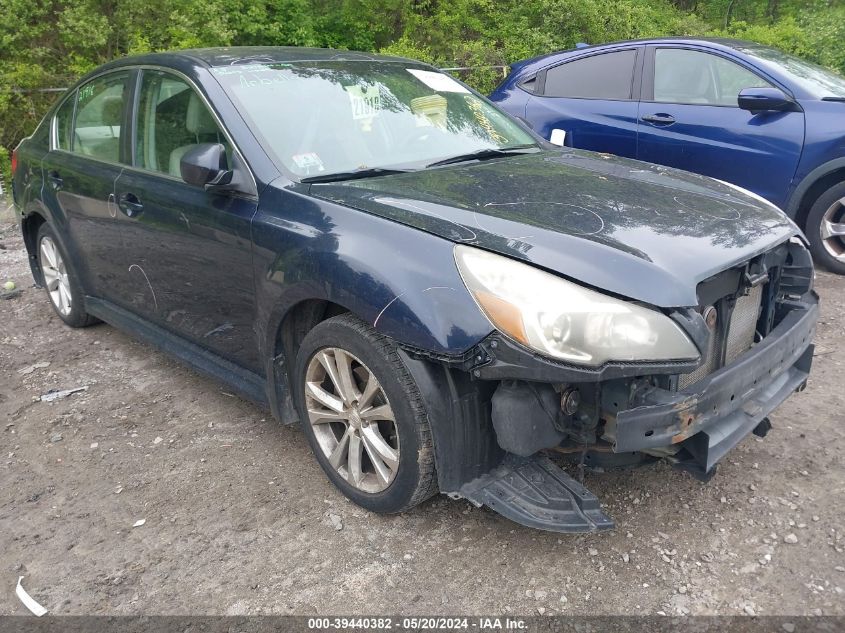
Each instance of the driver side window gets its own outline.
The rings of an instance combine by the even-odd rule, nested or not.
[[[737,99],[740,91],[745,88],[760,87],[772,87],[769,83],[754,73],[731,61],[717,55],[692,50],[663,48],[656,50],[654,65],[654,102],[730,106],[738,107]]]
[[[228,157],[231,162],[231,153],[225,137],[203,101],[185,81],[169,73],[145,70],[142,77],[136,132],[135,155],[135,166],[152,171],[167,174],[177,178],[181,177],[180,163],[183,156],[199,143],[222,143],[226,148]]]

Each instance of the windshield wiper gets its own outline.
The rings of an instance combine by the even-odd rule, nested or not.
[[[482,160],[506,156],[519,153],[526,153],[525,150],[530,149],[537,149],[536,144],[525,144],[501,148],[488,148],[439,160],[431,163],[426,166],[427,168],[476,160]]]
[[[318,175],[302,178],[300,182],[305,183],[320,183],[341,181],[366,178],[395,174],[406,173],[413,171],[408,169],[388,168],[362,168],[362,169]]]
[[[828,97],[824,97],[820,100],[824,101],[833,102],[845,102],[845,97],[833,96],[826,96]]]

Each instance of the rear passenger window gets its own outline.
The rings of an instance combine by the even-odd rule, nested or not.
[[[123,111],[126,96],[127,72],[120,72],[106,75],[93,80],[78,89],[76,116],[73,128],[73,152],[110,162],[118,162]]]
[[[135,165],[144,169],[168,174],[175,177],[181,177],[180,163],[183,156],[199,143],[222,143],[230,152],[227,142],[211,113],[194,89],[181,79],[171,74],[157,71],[144,71],[139,102],[135,149]]]
[[[76,91],[64,100],[64,102],[57,111],[55,117],[55,148],[63,150],[70,151],[72,144],[72,133],[73,117],[76,100]]]
[[[590,56],[562,64],[547,71],[543,96],[593,99],[626,100],[631,98],[636,54],[634,49]]]

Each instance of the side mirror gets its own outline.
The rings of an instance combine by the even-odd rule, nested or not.
[[[180,162],[180,170],[182,178],[188,184],[205,187],[231,184],[233,173],[228,166],[225,148],[221,143],[204,143],[196,145],[184,154]]]
[[[794,106],[794,101],[782,91],[776,88],[768,88],[759,87],[755,88],[746,88],[740,91],[738,98],[738,105],[741,109],[749,111],[753,113],[765,111],[784,111],[791,110]]]

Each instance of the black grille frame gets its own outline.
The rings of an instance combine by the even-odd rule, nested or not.
[[[700,303],[698,310],[703,313],[709,305],[717,309],[718,318],[715,331],[711,333],[709,347],[705,351],[703,363],[693,372],[678,375],[675,384],[677,390],[687,389],[712,373],[731,363],[767,335],[785,315],[782,305],[811,291],[813,270],[809,253],[797,237],[792,239],[740,266],[726,270],[700,283],[697,290]],[[731,328],[736,319],[744,319],[745,336],[742,340],[731,343]],[[747,322],[749,309],[757,311],[753,326]],[[754,328],[749,342],[748,327]]]

